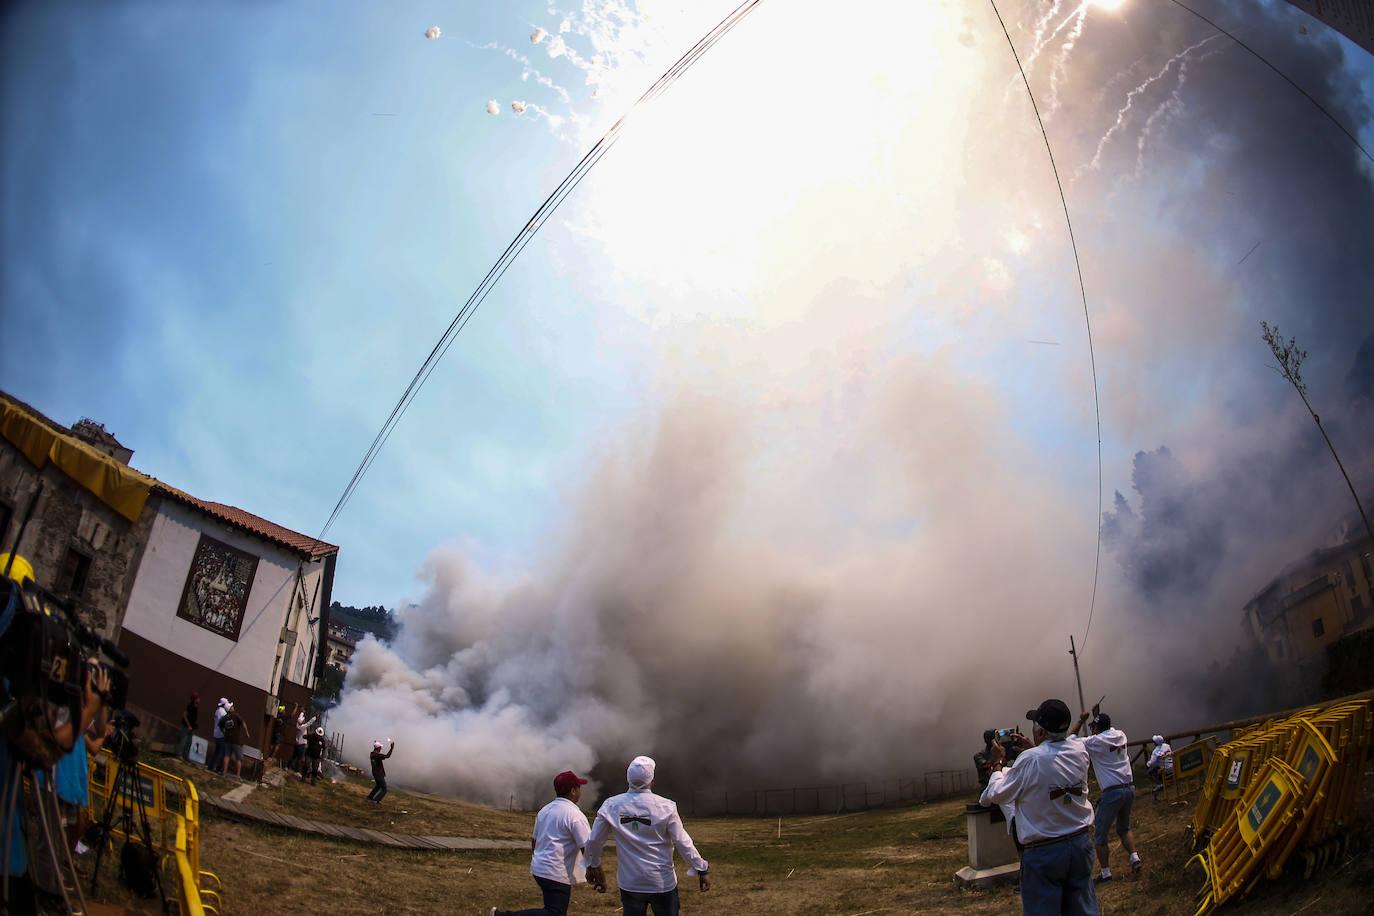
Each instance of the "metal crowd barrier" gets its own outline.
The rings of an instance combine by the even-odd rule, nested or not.
[[[1188,864],[1200,864],[1207,880],[1197,895],[1199,916],[1226,901],[1245,894],[1263,878],[1277,879],[1294,853],[1303,854],[1309,876],[1314,865],[1330,857],[1324,850],[1342,835],[1357,810],[1364,762],[1374,731],[1374,701],[1364,700],[1314,708],[1246,730],[1244,735],[1216,749],[1211,759],[1191,830],[1196,853]]]
[[[140,802],[147,817],[154,850],[158,854],[164,875],[171,871],[176,883],[179,912],[185,916],[219,915],[222,883],[215,874],[200,869],[199,848],[199,800],[197,790],[191,781],[143,763],[137,763],[131,775],[127,772],[118,786],[119,765],[108,750],[103,749],[89,761],[89,818],[92,823],[100,823],[110,804],[131,804],[133,840],[141,841]],[[129,838],[129,832],[124,829],[118,814],[111,818],[110,837]]]

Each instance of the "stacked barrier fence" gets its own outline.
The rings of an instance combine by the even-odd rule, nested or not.
[[[1228,900],[1244,895],[1264,877],[1277,879],[1294,853],[1303,852],[1308,876],[1316,865],[1331,857],[1328,845],[1343,843],[1360,798],[1364,762],[1374,733],[1374,703],[1368,699],[1303,710],[1290,716],[1247,727],[1239,737],[1217,748],[1210,761],[1191,827],[1196,854],[1189,863],[1201,866],[1207,881],[1197,895],[1199,916]]]

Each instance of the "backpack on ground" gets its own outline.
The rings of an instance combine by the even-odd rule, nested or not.
[[[121,858],[118,874],[119,881],[135,894],[145,899],[154,897],[158,892],[157,855],[143,843],[126,840],[121,849]]]

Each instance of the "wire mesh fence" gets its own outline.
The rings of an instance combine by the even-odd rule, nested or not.
[[[842,813],[935,800],[973,792],[977,785],[976,774],[972,768],[963,770],[934,770],[914,778],[842,783],[829,785],[748,790],[692,790],[686,799],[679,798],[679,804],[689,815],[712,816],[779,816]]]

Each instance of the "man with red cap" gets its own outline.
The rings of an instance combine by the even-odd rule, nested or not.
[[[578,855],[586,844],[590,831],[588,819],[578,806],[582,787],[587,781],[566,770],[554,778],[556,798],[541,809],[536,818],[532,841],[533,854],[530,870],[543,895],[543,908],[506,911],[493,907],[488,916],[563,916],[568,912]]]

